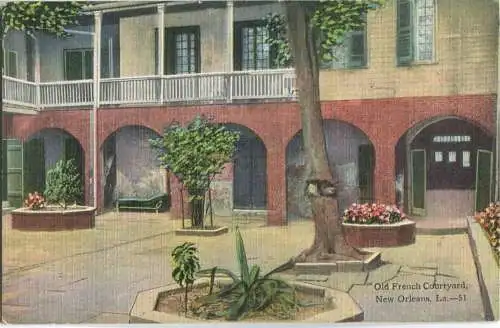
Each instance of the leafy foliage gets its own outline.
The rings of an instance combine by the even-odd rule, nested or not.
[[[332,48],[342,44],[344,37],[346,33],[360,28],[364,26],[366,22],[366,15],[370,10],[374,10],[384,4],[385,0],[322,0],[320,1],[311,1],[309,8],[309,21],[313,34],[315,49],[319,59],[323,61],[330,61],[335,59],[332,55]],[[290,47],[287,34],[287,24],[285,15],[272,13],[265,18],[266,25],[270,32],[267,41],[277,52],[276,63],[279,66],[291,66],[293,59],[290,51]]]
[[[175,122],[168,127],[162,137],[154,140],[150,140],[152,147],[158,151],[158,158],[163,166],[172,172],[186,188],[190,197],[189,201],[202,207],[201,210],[192,211],[202,217],[205,195],[209,188],[211,181],[215,175],[222,172],[223,166],[231,160],[239,137],[238,133],[228,130],[224,127],[210,122],[206,118],[199,116],[185,126]],[[195,221],[196,225],[201,225],[203,219],[198,217]]]
[[[69,25],[77,25],[77,17],[86,4],[86,2],[78,1],[66,1],[68,2],[58,1],[51,2],[43,1],[36,1],[32,2],[24,1],[14,1],[5,3],[0,9],[2,21],[2,31],[5,35],[7,28],[32,33],[36,31],[43,31],[54,34],[58,36],[66,36],[67,34],[63,29]]]
[[[67,208],[68,204],[77,202],[83,195],[83,187],[81,184],[80,175],[73,159],[67,161],[61,160],[56,163],[56,165],[47,173],[46,188],[44,193],[48,201],[52,203],[56,203],[62,206],[63,208]]]
[[[186,242],[181,245],[175,247],[171,254],[173,262],[173,268],[172,277],[177,284],[181,287],[185,287],[185,310],[187,313],[188,287],[194,283],[195,279],[195,274],[200,268],[200,263],[198,255],[198,251],[196,247],[192,242]]]
[[[229,270],[215,267],[211,269],[201,270],[198,274],[209,274],[211,278],[211,284],[210,289],[212,291],[215,274],[221,274],[230,278],[232,283],[224,287],[217,293],[205,296],[199,300],[200,307],[193,312],[203,312],[210,304],[223,302],[225,309],[220,311],[204,313],[204,317],[208,319],[219,318],[224,318],[231,321],[240,320],[252,313],[264,311],[270,307],[278,307],[281,309],[277,313],[284,315],[283,319],[287,319],[293,316],[299,306],[294,287],[279,278],[272,277],[273,274],[284,270],[285,265],[279,267],[265,274],[261,275],[261,270],[259,266],[253,264],[250,269],[242,237],[238,228],[236,228],[236,253],[240,274],[238,275]]]

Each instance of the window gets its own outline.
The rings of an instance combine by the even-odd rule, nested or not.
[[[276,60],[276,54],[267,41],[269,33],[264,23],[260,21],[248,21],[244,22],[239,22],[235,24],[234,44],[234,64],[236,70],[248,70],[267,69],[276,67],[275,58]]]
[[[4,51],[5,55],[4,60],[4,69],[5,75],[10,77],[17,78],[18,76],[18,71],[17,69],[18,67],[17,52],[8,50],[9,51]]]
[[[456,152],[454,151],[449,151],[448,154],[448,162],[451,163],[455,163],[456,161]]]
[[[470,161],[470,151],[463,151],[462,154],[462,167],[469,167],[471,166]]]
[[[358,68],[366,66],[366,36],[365,29],[364,27],[360,30],[352,31],[347,33],[342,44],[333,48],[332,51],[332,55],[333,59],[330,61],[325,61],[321,64],[321,68],[331,68],[335,69],[344,68]]]
[[[440,151],[435,151],[435,162],[442,162],[443,160],[443,153]]]
[[[72,49],[70,50],[64,50],[64,72],[65,80],[78,80],[93,79],[93,49]]]
[[[465,135],[445,135],[443,136],[434,136],[433,138],[433,142],[438,143],[454,143],[471,142],[471,136]]]
[[[396,39],[397,45],[397,57],[398,65],[408,65],[414,62],[425,62],[432,61],[434,56],[434,36],[435,14],[435,0],[397,0],[397,35]]]
[[[200,30],[199,26],[188,26],[184,27],[165,28],[165,57],[164,74],[175,74],[198,73],[200,72]],[[155,28],[155,70],[157,74],[158,52],[158,30]]]

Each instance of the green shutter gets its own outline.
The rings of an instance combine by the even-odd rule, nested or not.
[[[83,66],[84,64],[84,70],[85,76],[84,74],[83,79],[92,79],[93,77],[93,50],[85,50],[84,52],[83,50],[84,61]]]
[[[364,203],[373,201],[373,174],[374,168],[375,154],[373,145],[369,144],[364,144],[359,146],[358,151],[358,181],[360,192],[360,197],[359,202]]]
[[[493,164],[492,160],[493,160],[492,152],[484,150],[478,150],[477,154],[476,165],[476,189],[475,210],[480,211],[484,210],[489,204],[491,200],[492,190],[492,181],[493,179],[492,174]]]
[[[175,33],[174,29],[170,28],[167,28],[165,33],[166,37],[165,47],[166,47],[165,55],[166,55],[165,69],[167,74],[176,74],[176,67],[175,69],[176,59],[175,57],[176,53],[176,44]]]
[[[366,63],[366,58],[365,35],[365,30],[354,31],[350,32],[350,35],[348,41],[349,67],[354,68],[365,67]]]
[[[29,193],[37,191],[43,193],[45,189],[45,160],[44,141],[43,137],[38,139],[32,139],[26,142],[23,147],[24,159],[23,163],[24,175],[24,190],[25,196]]]
[[[418,215],[425,215],[425,205],[426,183],[427,174],[426,171],[426,154],[425,150],[421,149],[411,150],[411,168],[412,204],[411,213]]]
[[[7,139],[5,141],[7,145],[7,199],[12,207],[22,207],[24,191],[23,188],[23,147],[22,143],[18,140],[14,139]]]
[[[77,80],[82,79],[83,75],[83,69],[82,65],[83,59],[83,52],[74,50],[76,51],[67,50],[65,53],[65,80]]]
[[[413,2],[410,0],[397,0],[397,34],[396,38],[397,58],[398,65],[409,65],[413,60],[413,23],[412,8]]]
[[[242,68],[242,31],[243,27],[242,23],[236,23],[235,22],[234,27],[233,56],[233,60],[234,70],[239,72]]]

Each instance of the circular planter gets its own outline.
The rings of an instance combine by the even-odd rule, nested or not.
[[[70,207],[64,210],[58,207],[48,207],[42,210],[36,210],[34,211],[27,208],[23,208],[17,209],[11,212],[12,228],[17,230],[30,231],[57,231],[66,230],[87,229],[91,229],[95,227],[95,207],[88,207],[81,206],[77,207]]]
[[[388,247],[409,245],[415,242],[416,227],[414,222],[410,220],[403,220],[403,221],[391,224],[360,224],[342,223],[343,233],[347,243],[355,247]]]

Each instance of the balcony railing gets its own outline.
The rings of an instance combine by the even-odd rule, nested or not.
[[[98,105],[149,104],[160,104],[184,102],[228,102],[250,100],[279,99],[288,99],[293,100],[295,96],[295,75],[292,69],[248,71],[225,73],[210,73],[114,78],[106,78],[100,80]],[[34,83],[8,77],[4,77],[4,102],[8,104],[38,108],[75,107],[87,107],[94,105],[94,86],[92,80],[65,81]]]

